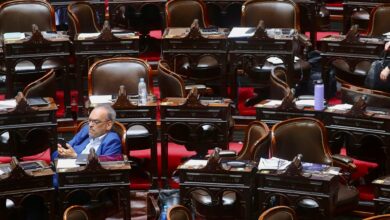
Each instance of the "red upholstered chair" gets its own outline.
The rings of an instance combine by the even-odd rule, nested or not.
[[[259,216],[258,220],[295,220],[297,219],[295,211],[291,208],[287,206],[275,206],[265,211]]]
[[[303,117],[291,119],[277,123],[272,128],[272,142],[270,155],[276,157],[284,159],[291,160],[298,154],[302,154],[303,156],[302,161],[307,162],[325,164],[336,166],[340,166],[342,169],[352,173],[356,167],[352,164],[352,160],[346,157],[340,157],[340,155],[332,155],[328,143],[328,137],[326,129],[324,125],[321,121],[311,118],[305,118]],[[334,209],[336,214],[339,213],[354,210],[357,206],[359,193],[356,188],[340,182],[338,194]],[[314,204],[318,204],[315,200],[315,198],[310,198]]]

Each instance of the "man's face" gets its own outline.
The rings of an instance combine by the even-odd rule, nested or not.
[[[106,133],[111,130],[112,125],[112,121],[108,120],[107,113],[107,111],[103,108],[96,108],[90,113],[89,120],[89,133],[90,137],[95,138],[100,136]]]

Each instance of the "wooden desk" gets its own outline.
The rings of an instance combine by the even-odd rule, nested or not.
[[[38,31],[33,35],[30,33],[25,33],[26,37],[25,39],[17,40],[10,40],[2,39],[4,57],[6,68],[6,77],[7,99],[12,97],[17,93],[14,90],[15,79],[17,74],[15,67],[22,61],[29,61],[34,65],[35,69],[28,73],[41,73],[48,70],[43,70],[42,67],[45,61],[49,60],[56,60],[60,65],[59,69],[62,70],[66,104],[69,104],[69,99],[68,72],[68,57],[70,54],[70,44],[69,37],[63,33],[59,32],[55,33],[42,33]],[[20,72],[26,73],[21,70]]]
[[[0,133],[2,134],[9,133],[9,137],[8,142],[4,142],[0,143],[0,156],[14,156],[19,157],[28,156],[43,152],[45,150],[50,146],[51,152],[57,149],[57,124],[56,113],[57,107],[52,98],[44,98],[49,102],[48,106],[39,107],[33,110],[18,111],[6,110],[2,109],[0,112]]]
[[[13,158],[10,164],[0,164],[0,170],[5,173],[0,176],[0,188],[2,189],[0,193],[0,200],[11,199],[18,209],[22,206],[25,199],[31,196],[41,198],[48,211],[49,218],[54,220],[56,215],[55,210],[55,191],[52,182],[54,173],[50,167],[43,161],[37,161],[21,162],[19,165],[14,162],[20,163]],[[23,169],[27,163],[30,164],[34,163],[40,166],[40,168],[34,169]],[[5,217],[5,213],[0,213],[4,219]],[[1,206],[6,204],[0,204]]]
[[[322,69],[322,77],[324,81],[325,85],[329,85],[329,72],[331,68],[332,62],[337,59],[345,60],[349,65],[351,70],[355,69],[355,67],[359,62],[364,61],[372,61],[380,59],[380,55],[383,51],[385,42],[378,38],[362,37],[348,40],[344,34],[340,36],[328,36],[320,40],[321,59]],[[329,97],[329,86],[325,86],[326,93]]]
[[[231,115],[231,107],[229,103],[212,103],[203,105],[198,102],[192,102],[185,98],[167,98],[162,101],[160,106],[161,118],[161,141],[162,179],[164,187],[168,187],[168,141],[171,140],[179,144],[191,144],[195,148],[199,145],[213,145],[213,147],[220,147],[226,149],[228,148],[230,130],[232,126]],[[200,140],[199,135],[202,131],[202,125],[208,125],[214,128],[219,132],[209,140]],[[178,132],[184,135],[183,137],[179,136]]]
[[[97,158],[91,159],[87,165],[73,168],[58,168],[58,161],[56,161],[56,171],[58,175],[58,190],[59,212],[61,216],[65,209],[71,205],[70,200],[80,191],[84,192],[90,197],[82,199],[89,199],[89,204],[91,205],[100,203],[104,193],[109,193],[109,196],[114,196],[114,204],[118,210],[121,206],[124,215],[123,219],[127,220],[131,218],[130,211],[130,189],[129,191],[130,164],[125,155],[123,161],[99,162]],[[113,195],[111,191],[115,192]]]
[[[291,118],[302,117],[313,117],[322,121],[327,129],[329,142],[333,152],[337,153],[338,148],[335,147],[337,140],[345,135],[349,138],[350,143],[349,147],[353,148],[355,151],[361,149],[362,145],[366,138],[374,138],[380,142],[386,158],[385,171],[386,173],[390,173],[390,111],[383,114],[373,114],[369,112],[367,116],[349,114],[347,110],[332,110],[326,109],[323,111],[315,111],[310,108],[291,110],[282,110],[277,108],[277,106],[265,106],[263,105],[269,101],[267,99],[256,106],[256,119],[261,120],[271,126],[277,123]]]
[[[232,78],[231,83],[233,98],[237,98],[237,73],[238,69],[248,70],[252,67],[258,66],[264,64],[269,57],[272,56],[280,58],[283,62],[286,68],[288,73],[294,73],[294,57],[296,54],[296,49],[298,46],[298,42],[297,35],[294,34],[290,35],[282,35],[277,38],[271,35],[271,29],[265,29],[260,32],[256,32],[254,36],[248,37],[229,38],[229,49],[228,53],[231,73]],[[293,76],[287,76],[288,84],[293,85],[295,80]],[[287,30],[293,30],[292,28]]]
[[[355,9],[356,10],[363,10],[367,12],[369,14],[371,13],[372,9],[381,4],[388,3],[390,2],[387,0],[344,0],[343,3],[343,33],[346,34],[350,28],[351,26],[351,17]]]
[[[261,170],[257,172],[256,178],[258,205],[259,205],[258,210],[265,211],[269,206],[268,201],[274,197],[280,200],[287,204],[274,204],[277,205],[286,205],[296,209],[299,202],[303,199],[310,199],[315,201],[319,206],[319,212],[316,216],[317,219],[331,219],[333,214],[334,209],[339,187],[339,176],[328,174],[312,174],[308,177],[278,174],[277,172],[270,172]]]
[[[203,0],[207,6],[209,16],[212,24],[221,27],[231,28],[240,26],[241,8],[245,0]],[[317,28],[316,21],[316,16],[322,3],[317,0],[294,0],[294,2],[298,4],[300,11],[300,22],[302,31],[310,30],[310,38],[313,45],[315,45],[316,39]]]
[[[221,82],[221,96],[226,97],[227,95],[227,78],[228,78],[226,69],[227,63],[227,52],[228,48],[227,43],[227,39],[228,29],[219,29],[217,33],[208,34],[200,29],[180,28],[166,28],[162,37],[162,55],[164,59],[168,61],[169,65],[173,68],[174,72],[178,73],[176,63],[185,57],[189,59],[191,68],[195,67],[199,59],[206,55],[212,57],[217,60],[220,71],[220,73],[213,76],[208,77],[207,82],[212,80]],[[195,73],[188,77],[193,80],[206,81],[206,79],[198,78]]]
[[[87,78],[88,74],[88,70],[91,65],[96,61],[100,59],[107,58],[123,56],[138,57],[139,55],[139,36],[137,32],[131,33],[122,33],[112,34],[109,29],[105,34],[95,33],[81,33],[76,35],[74,41],[74,48],[76,60],[76,79],[77,87],[79,90],[79,103],[82,107],[84,105],[83,100],[83,96],[87,94],[87,88],[84,88],[85,83],[84,83]]]
[[[206,166],[207,160],[203,166],[190,166],[191,160],[179,166],[178,169],[180,177],[180,194],[181,204],[191,208],[191,193],[196,190],[203,190],[209,193],[211,197],[211,206],[214,212],[209,214],[222,216],[227,213],[221,213],[223,204],[221,204],[223,200],[222,197],[224,192],[229,191],[235,192],[238,205],[237,209],[233,210],[228,210],[233,212],[237,211],[234,216],[237,219],[253,219],[256,208],[253,205],[253,195],[255,192],[255,183],[256,163],[247,161],[238,161],[247,164],[242,167],[233,167],[228,164],[228,160],[221,159],[220,163],[210,167],[210,162]]]

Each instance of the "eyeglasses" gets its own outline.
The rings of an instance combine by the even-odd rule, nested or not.
[[[88,123],[91,125],[99,125],[100,123],[110,121],[108,120],[103,121],[97,120],[88,119]]]

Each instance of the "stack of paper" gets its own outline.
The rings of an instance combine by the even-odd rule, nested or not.
[[[7,100],[1,100],[0,103],[0,110],[2,110],[11,109],[16,107],[16,103],[17,104],[15,99],[11,99]]]
[[[79,167],[78,163],[77,165],[76,163],[76,159],[60,159],[62,158],[58,159],[56,166],[57,169],[65,169]]]
[[[288,165],[290,165],[291,162],[287,160],[282,159],[275,157],[273,157],[269,159],[261,158],[258,166],[258,170],[282,170],[286,169]]]
[[[4,33],[3,36],[4,40],[21,40],[25,38],[25,33],[17,32],[7,32],[9,33]]]
[[[228,36],[228,38],[237,38],[248,37],[252,37],[254,34],[256,29],[252,27],[234,27],[231,31]]]
[[[112,102],[112,95],[93,95],[89,97],[89,99],[92,105],[103,104],[111,104]]]

